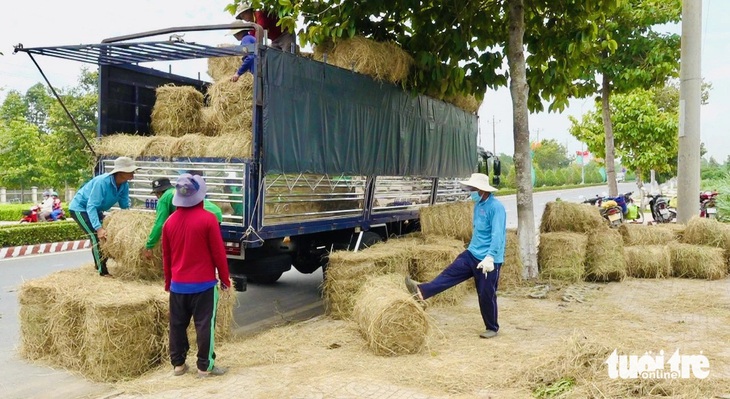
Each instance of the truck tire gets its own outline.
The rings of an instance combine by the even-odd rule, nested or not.
[[[273,284],[281,277],[283,273],[291,269],[292,259],[290,255],[284,254],[261,257],[256,259],[236,260],[229,260],[229,267],[234,274],[244,274],[247,278],[248,282],[260,284]]]
[[[383,241],[383,239],[379,234],[372,231],[364,231],[361,241],[357,250],[362,250],[370,247],[378,243]],[[357,243],[357,233],[353,238],[353,242],[351,246],[351,250],[355,250],[355,246]]]

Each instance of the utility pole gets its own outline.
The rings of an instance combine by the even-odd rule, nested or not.
[[[700,117],[701,95],[701,26],[702,0],[682,0],[681,68],[680,72],[679,140],[678,167],[678,198],[678,209],[677,222],[686,223],[691,218],[698,213],[700,185]]]
[[[496,148],[496,122],[494,114],[492,119],[493,135],[493,154],[496,158],[497,155]]]

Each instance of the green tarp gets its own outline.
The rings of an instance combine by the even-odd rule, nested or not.
[[[263,71],[263,165],[265,173],[293,173],[441,177],[467,177],[477,169],[476,137],[477,133],[477,117],[449,104],[423,96],[415,96],[387,83],[379,83],[366,76],[280,51],[268,50],[264,53]]]

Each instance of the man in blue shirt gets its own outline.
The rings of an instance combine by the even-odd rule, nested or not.
[[[231,82],[236,82],[240,77],[247,72],[254,74],[255,72],[255,55],[251,53],[247,53],[242,59],[242,64],[236,72],[231,78]],[[255,44],[256,40],[255,37],[248,33],[247,29],[234,29],[231,33],[236,39],[240,41],[240,45],[245,46],[251,44]]]
[[[479,173],[474,173],[469,180],[461,183],[471,192],[470,197],[475,202],[473,218],[473,233],[471,241],[466,251],[462,252],[442,273],[430,282],[419,284],[406,276],[406,284],[408,291],[422,301],[473,277],[476,285],[481,314],[487,330],[479,335],[483,338],[491,338],[496,336],[499,329],[496,292],[498,284],[500,269],[504,259],[506,236],[506,213],[503,205],[491,194],[498,190],[491,186],[487,175]]]
[[[83,185],[72,199],[69,209],[71,216],[89,237],[91,241],[94,260],[98,273],[102,276],[109,276],[105,258],[102,257],[99,248],[99,240],[106,239],[106,230],[102,227],[103,213],[108,210],[117,203],[123,209],[130,208],[129,187],[129,181],[133,179],[135,172],[139,169],[130,157],[119,157],[114,162],[114,167],[112,171],[95,177]]]

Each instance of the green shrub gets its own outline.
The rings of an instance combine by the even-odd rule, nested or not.
[[[60,221],[62,222],[22,224],[3,226],[0,230],[0,247],[5,247],[57,242],[78,240],[88,237],[78,226],[74,221]]]
[[[31,208],[33,204],[4,204],[0,206],[0,221],[19,221],[22,217],[22,212]],[[70,215],[68,208],[68,204],[62,207],[67,217]]]

